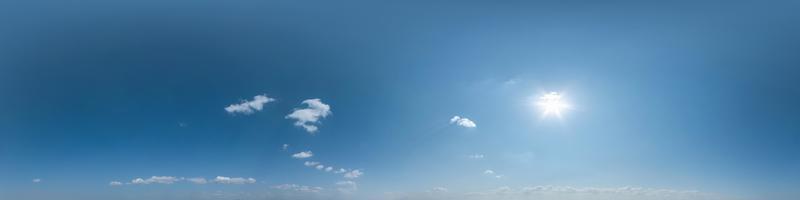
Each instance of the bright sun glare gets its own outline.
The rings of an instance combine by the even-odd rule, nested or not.
[[[560,119],[562,111],[569,108],[569,105],[562,101],[562,95],[556,92],[551,92],[543,95],[539,97],[539,99],[536,104],[542,111],[542,115],[545,117],[552,115],[554,115]]]

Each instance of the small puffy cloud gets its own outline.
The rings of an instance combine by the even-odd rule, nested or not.
[[[112,181],[108,184],[111,186],[119,186],[123,185],[123,183],[119,181]]]
[[[452,124],[456,124],[456,125],[468,128],[474,128],[476,127],[476,123],[471,120],[470,119],[458,116],[454,116],[450,119],[450,123]]]
[[[292,155],[293,158],[302,159],[309,158],[313,156],[313,152],[311,151],[306,151],[304,152],[300,152]]]
[[[307,99],[302,102],[302,104],[306,104],[308,108],[296,109],[291,113],[284,118],[297,120],[293,125],[302,127],[308,132],[312,134],[318,130],[317,124],[319,123],[320,118],[324,118],[331,114],[330,106],[324,103],[319,99]]]
[[[492,175],[496,173],[492,170],[485,170],[483,173],[487,175]]]
[[[152,183],[161,184],[172,184],[181,180],[182,179],[170,176],[153,176],[151,177],[146,179],[140,178],[133,179],[130,184],[154,184]]]
[[[472,155],[468,155],[467,158],[478,160],[483,159],[485,156],[482,154],[474,154]]]
[[[38,178],[34,179],[32,179],[32,182],[35,183],[40,183],[42,180]]]
[[[188,181],[195,184],[205,184],[209,182],[204,178],[200,177],[195,177],[197,178],[191,178],[185,179]]]
[[[320,164],[319,162],[307,161],[304,164],[305,166],[312,167],[316,166]]]
[[[317,170],[321,170],[324,169],[325,166],[320,164],[321,165],[317,165],[316,168]]]
[[[239,113],[247,115],[263,109],[263,105],[267,103],[275,101],[275,98],[270,98],[265,95],[257,95],[250,101],[243,100],[240,104],[232,104],[225,108],[226,112],[233,114]]]
[[[363,175],[364,173],[359,170],[355,169],[357,170],[354,170],[347,172],[344,174],[344,178],[353,179],[357,178]]]
[[[352,181],[340,181],[336,183],[337,189],[338,190],[343,193],[352,193],[358,190],[358,188],[356,182]]]
[[[217,176],[216,178],[212,180],[212,182],[222,184],[251,184],[256,182],[257,181],[253,178],[248,178],[236,177],[234,178],[221,176]]]
[[[326,173],[327,172],[331,172],[333,169],[333,167],[332,167],[328,166],[330,167],[325,168]]]
[[[343,168],[341,168],[333,172],[336,174],[346,173],[348,171]]]
[[[287,151],[289,146],[289,144],[283,144],[282,146],[282,150],[285,151]]]
[[[301,185],[291,184],[284,184],[280,185],[273,186],[270,188],[281,190],[291,191],[304,192],[318,193],[324,189],[321,187],[317,187]]]

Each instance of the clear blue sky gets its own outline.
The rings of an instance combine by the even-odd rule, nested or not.
[[[689,2],[679,3],[613,2],[437,1],[403,2],[214,1],[11,1],[0,3],[0,199],[391,199],[799,199],[800,175],[800,4],[796,2]],[[559,117],[543,115],[536,99],[549,92],[558,92],[569,106]],[[455,116],[468,119],[472,124],[449,121]]]

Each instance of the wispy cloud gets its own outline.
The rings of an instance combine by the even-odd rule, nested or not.
[[[293,125],[303,127],[308,133],[315,133],[318,129],[316,124],[320,124],[319,123],[320,118],[324,118],[331,114],[330,106],[324,103],[319,99],[307,99],[302,102],[302,104],[306,104],[308,108],[296,109],[293,112],[286,116],[287,119],[293,119],[297,121]]]
[[[311,151],[306,151],[302,152],[296,153],[292,155],[293,158],[302,159],[309,158],[313,156],[313,152]]]
[[[467,118],[458,116],[454,116],[450,119],[450,123],[452,124],[456,124],[456,125],[468,128],[474,128],[477,126],[475,122]]]
[[[212,180],[212,182],[222,184],[249,184],[256,183],[256,180],[253,178],[248,178],[236,177],[234,178],[221,176],[217,176],[216,178]]]
[[[486,157],[482,154],[474,154],[472,155],[468,155],[467,158],[472,159],[478,160],[483,159]]]
[[[523,200],[531,199],[542,200],[667,200],[725,200],[738,199],[720,195],[689,190],[655,189],[651,188],[631,187],[606,188],[600,187],[582,187],[560,186],[532,186],[516,188],[504,186],[484,191],[459,193],[450,192],[445,188],[435,188],[423,193],[419,193],[403,194],[399,196],[392,194],[396,197],[390,199],[415,199],[438,200],[460,199],[465,200],[493,200],[500,199]]]
[[[273,186],[270,188],[281,190],[294,191],[301,192],[305,192],[318,193],[324,189],[321,187],[309,186],[293,184],[282,184],[280,185]]]
[[[347,172],[344,174],[344,178],[353,179],[357,178],[363,175],[364,173],[361,171],[357,169],[355,170],[354,170]]]
[[[34,183],[38,183],[42,182],[42,179],[38,178],[34,179],[31,181]]]
[[[123,183],[119,181],[112,181],[108,184],[111,186],[119,186],[123,185]]]
[[[226,112],[233,114],[239,113],[247,115],[263,109],[263,105],[267,103],[275,101],[276,99],[268,97],[265,95],[257,95],[250,101],[243,100],[240,104],[232,104],[226,107],[225,108]]]
[[[196,177],[194,178],[187,178],[186,180],[192,183],[197,184],[205,184],[209,182],[204,178],[200,177]]]
[[[358,189],[357,183],[353,181],[340,181],[336,183],[337,189],[339,191],[343,193],[352,193],[357,191]]]
[[[134,179],[129,183],[134,184],[172,184],[181,180],[181,179],[176,177],[170,176],[153,176],[147,179],[139,178]]]

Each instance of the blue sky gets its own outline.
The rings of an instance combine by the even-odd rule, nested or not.
[[[735,2],[635,3],[439,1],[427,2],[169,1],[1,1],[0,6],[0,177],[0,199],[590,199],[800,199],[796,187],[800,185],[800,105],[800,17],[796,2]],[[556,91],[568,107],[558,115],[543,116],[539,97]]]

